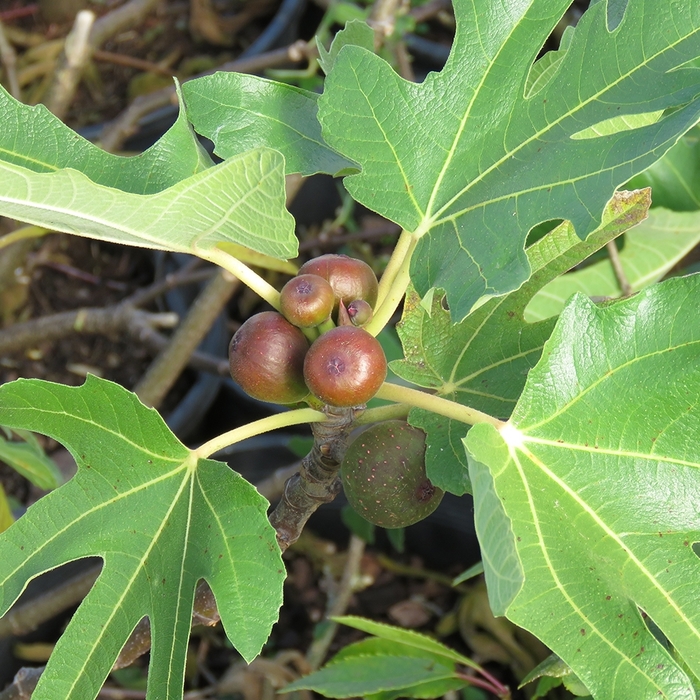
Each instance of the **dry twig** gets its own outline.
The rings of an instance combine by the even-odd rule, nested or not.
[[[225,306],[233,293],[238,289],[240,282],[228,272],[222,270],[216,273],[192,305],[167,346],[153,362],[134,389],[134,391],[146,405],[158,407],[167,393],[189,361],[192,354]]]
[[[344,614],[354,591],[360,571],[360,567],[365,548],[365,541],[353,534],[350,539],[345,566],[338,587],[333,596],[329,596],[329,604],[325,616],[327,620]],[[307,653],[307,659],[312,670],[318,669],[323,662],[338,628],[338,623],[332,621],[326,627],[321,635],[313,641]]]
[[[5,69],[7,80],[10,90],[11,95],[17,100],[21,100],[21,92],[16,69],[16,61],[17,57],[13,47],[6,35],[2,22],[0,20],[0,59]]]
[[[64,118],[73,99],[84,69],[90,59],[92,48],[89,43],[89,37],[95,18],[94,13],[88,10],[81,10],[77,15],[72,29],[66,38],[62,55],[59,60],[59,64],[55,72],[54,79],[45,101],[47,108],[60,119]]]
[[[623,268],[619,252],[616,241],[612,240],[607,243],[606,246],[610,261],[615,275],[621,290],[623,298],[624,297],[630,296],[634,291]]]

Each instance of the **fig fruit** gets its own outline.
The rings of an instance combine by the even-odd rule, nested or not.
[[[256,314],[243,323],[234,335],[229,346],[229,358],[231,375],[247,394],[254,398],[264,401],[285,404],[298,402],[308,395],[303,373],[304,359],[309,347],[306,339],[301,330],[292,325],[279,313],[270,311]]]
[[[349,407],[363,404],[373,397],[386,378],[387,364],[384,352],[378,340],[364,330],[353,326],[339,326],[328,331],[314,341],[305,357],[303,373],[307,385],[311,392],[325,403],[336,407]]]
[[[372,319],[373,315],[372,307],[364,299],[356,299],[347,305],[347,314],[353,326],[363,327]]]
[[[280,293],[280,309],[285,318],[295,326],[302,328],[309,328],[317,326],[329,318],[333,310],[335,302],[334,291],[326,279],[312,274],[300,274],[290,280],[285,284]]]
[[[361,260],[344,255],[336,254],[326,254],[313,259],[304,264],[300,269],[298,274],[315,274],[327,280],[334,291],[336,299],[335,308],[336,310],[341,299],[346,305],[356,299],[366,300],[373,308],[376,302],[378,291],[378,281],[371,267]]]
[[[349,446],[341,467],[341,476],[345,493],[350,504],[360,515],[373,524],[386,528],[397,528],[409,526],[425,518],[435,510],[442,499],[444,492],[432,484],[426,476],[425,465],[425,433],[403,421],[392,420],[376,424],[360,434]]]

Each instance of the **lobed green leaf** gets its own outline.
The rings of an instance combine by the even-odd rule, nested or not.
[[[319,63],[324,73],[328,75],[331,71],[340,50],[345,46],[359,46],[369,51],[374,51],[375,32],[365,21],[355,19],[347,22],[342,30],[336,33],[334,37],[329,50],[326,50],[322,43],[317,38],[316,42],[319,55]]]
[[[700,564],[692,544],[700,540],[700,522],[696,496],[700,488],[700,328],[692,321],[700,304],[700,276],[670,279],[621,302],[599,308],[579,293],[568,303],[527,382],[509,423],[500,432],[486,423],[473,427],[466,439],[476,506],[476,518],[492,609],[533,632],[569,665],[597,700],[623,697],[694,699],[692,682],[650,630],[641,611],[660,629],[695,676],[700,670],[700,610],[696,588]]]
[[[284,570],[274,532],[266,517],[267,500],[225,464],[197,457],[175,438],[156,411],[143,406],[135,395],[110,382],[89,376],[82,387],[73,388],[38,380],[19,380],[0,386],[0,422],[11,427],[39,431],[63,443],[73,454],[79,470],[73,479],[32,506],[25,515],[0,536],[0,615],[6,612],[32,578],[71,560],[99,555],[104,563],[100,576],[58,642],[33,696],[34,700],[89,700],[95,697],[133,628],[146,615],[153,631],[147,699],[181,699],[195,587],[200,579],[206,580],[214,594],[226,634],[246,660],[252,660],[267,639],[281,602]]]
[[[660,280],[700,242],[700,212],[674,212],[656,207],[651,210],[647,219],[625,233],[624,246],[619,255],[624,274],[633,291],[638,291]],[[620,285],[610,261],[606,259],[561,276],[547,284],[532,298],[525,311],[525,319],[530,322],[542,320],[560,313],[568,299],[576,292],[581,292],[590,297],[614,299],[623,295]]]
[[[297,87],[251,75],[228,72],[217,73],[185,82],[183,89],[187,104],[187,114],[195,129],[214,142],[216,155],[226,159],[260,147],[268,147],[280,151],[285,157],[285,172],[306,175],[317,173],[337,174],[356,171],[357,166],[330,148],[323,139],[317,117],[317,95]]]
[[[584,241],[580,240],[569,223],[565,222],[528,249],[528,257],[534,274],[519,290],[503,297],[489,300],[462,322],[455,325],[441,298],[434,298],[429,314],[414,293],[408,295],[398,330],[405,351],[405,360],[391,363],[391,370],[410,382],[435,390],[441,396],[501,418],[508,418],[523,388],[528,372],[539,359],[543,345],[554,325],[554,319],[532,324],[526,320],[525,309],[540,289],[646,216],[649,204],[649,190],[630,193],[618,193],[603,214],[603,225]],[[467,430],[466,425],[420,409],[411,409],[409,421],[427,432],[426,468],[428,476],[435,485],[459,495],[471,491],[466,460],[461,442]]]
[[[259,149],[235,157],[179,182],[158,193],[146,195],[135,194],[95,183],[82,173],[69,168],[50,173],[36,173],[24,167],[0,161],[0,214],[55,230],[112,242],[170,251],[192,253],[208,260],[220,242],[234,242],[264,254],[283,259],[295,257],[297,249],[293,217],[285,210],[283,157],[275,151]]]
[[[361,47],[347,46],[339,52],[319,103],[319,116],[327,143],[362,166],[362,173],[346,178],[346,188],[359,202],[395,221],[419,239],[411,263],[411,279],[420,296],[435,288],[445,289],[453,319],[462,321],[482,295],[500,295],[519,287],[531,273],[523,245],[529,230],[542,221],[568,218],[582,239],[600,225],[599,214],[617,186],[659,159],[700,117],[700,70],[683,65],[700,55],[700,7],[695,3],[673,3],[660,14],[654,0],[629,0],[612,23],[606,12],[608,3],[595,2],[579,21],[565,48],[536,75],[536,88],[529,82],[536,56],[571,0],[525,0],[504,4],[491,0],[455,1],[456,35],[449,61],[440,73],[430,73],[421,85],[400,79],[385,61]],[[664,110],[664,116],[654,124],[580,140],[571,137],[612,118]],[[653,15],[654,29],[646,27]]]
[[[68,168],[80,171],[94,183],[136,194],[155,194],[211,166],[213,161],[199,143],[187,121],[179,89],[180,111],[175,123],[151,148],[136,156],[126,157],[110,154],[81,137],[52,114],[42,105],[30,107],[15,99],[0,85],[0,122],[4,126],[0,132],[0,163],[14,164],[36,173],[49,173]],[[9,179],[11,170],[4,175]]]

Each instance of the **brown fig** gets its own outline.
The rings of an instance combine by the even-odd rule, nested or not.
[[[295,403],[303,399],[308,393],[303,374],[304,359],[309,346],[304,334],[277,312],[262,312],[251,317],[241,326],[232,338],[229,348],[229,358],[231,375],[247,394],[259,400],[284,404]]]
[[[366,300],[373,308],[376,302],[378,291],[378,282],[375,274],[371,267],[361,260],[344,255],[334,254],[326,254],[313,259],[304,264],[299,270],[299,274],[315,274],[327,280],[333,289],[336,297],[336,310],[341,299],[346,305],[356,299]]]
[[[307,385],[313,394],[326,404],[339,407],[349,407],[364,404],[374,396],[386,378],[387,366],[386,358],[378,340],[364,330],[353,326],[339,326],[323,334],[311,345],[304,362],[304,376]]]
[[[334,307],[335,299],[334,291],[328,282],[321,277],[311,274],[300,274],[290,280],[283,287],[280,294],[280,309],[285,318],[295,326],[302,328],[309,328],[317,326],[329,319]]]

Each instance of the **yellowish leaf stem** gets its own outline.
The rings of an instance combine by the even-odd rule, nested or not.
[[[273,307],[278,310],[280,309],[280,293],[263,278],[242,262],[236,258],[222,250],[215,248],[207,251],[197,251],[196,254],[200,257],[216,264],[228,271],[245,284]]]
[[[224,448],[249,438],[277,429],[304,423],[311,423],[324,421],[326,417],[324,413],[310,408],[301,408],[273,415],[250,423],[222,434],[203,444],[193,452],[196,458],[206,458]]]
[[[403,230],[391,259],[381,280],[377,305],[372,319],[364,328],[371,334],[375,336],[385,327],[396,311],[407,290],[410,279],[409,273],[411,257],[418,240],[413,234]]]
[[[488,423],[500,430],[506,423],[494,417],[474,409],[444,398],[415,389],[391,383],[385,382],[380,388],[376,396],[383,399],[408,404],[415,407],[422,408],[455,420],[471,425],[479,423]]]

